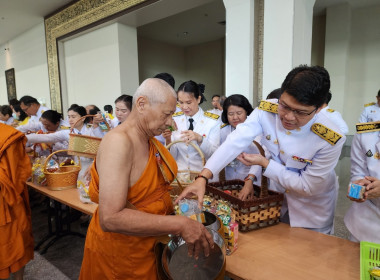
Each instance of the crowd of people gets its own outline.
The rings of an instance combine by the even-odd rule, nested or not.
[[[99,203],[88,228],[80,279],[107,279],[113,277],[124,279],[156,279],[154,247],[156,236],[167,234],[180,234],[188,245],[189,255],[198,256],[202,250],[207,254],[213,245],[212,237],[201,224],[180,216],[170,216],[173,207],[168,191],[178,171],[200,173],[176,200],[196,195],[201,205],[208,181],[218,181],[220,172],[224,170],[226,180],[239,179],[245,182],[239,194],[239,199],[246,200],[253,198],[253,184],[260,185],[262,176],[269,178],[269,189],[285,194],[281,212],[281,220],[293,227],[300,227],[328,234],[333,234],[334,217],[339,185],[334,169],[339,159],[349,129],[340,113],[328,107],[331,98],[329,73],[324,67],[302,65],[290,71],[279,88],[274,89],[255,109],[247,98],[239,94],[227,96],[212,95],[212,110],[204,111],[200,105],[205,101],[205,85],[190,80],[184,82],[175,90],[175,80],[169,73],[161,73],[144,81],[132,96],[123,94],[115,100],[115,112],[112,105],[104,105],[104,116],[96,105],[81,106],[73,103],[67,111],[67,117],[42,105],[32,96],[23,96],[19,101],[10,99],[9,104],[0,107],[1,135],[0,164],[20,160],[25,156],[16,159],[7,152],[16,149],[41,155],[68,148],[69,134],[73,133],[103,138],[96,159],[82,158],[82,175],[91,177],[90,196],[93,201]],[[351,150],[351,182],[365,187],[362,199],[350,198],[353,202],[344,219],[353,241],[369,241],[379,243],[380,217],[380,131],[380,90],[377,103],[366,105],[359,121],[365,123],[354,137]],[[26,172],[14,182],[14,171],[7,170],[6,181],[1,180],[1,189],[11,189],[12,196],[0,194],[0,200],[13,209],[15,200],[28,206],[27,200],[17,198],[28,194],[19,181],[27,179],[31,171]],[[30,258],[30,251],[25,258],[14,257],[0,273],[0,278],[20,270]],[[7,219],[7,208],[0,205],[0,235],[11,232],[12,219]],[[25,245],[30,247],[31,237],[25,234]],[[253,140],[264,148],[265,154],[261,154]],[[108,132],[101,128],[101,122],[107,122]],[[9,143],[10,135],[18,140]],[[30,218],[26,213],[24,220]]]

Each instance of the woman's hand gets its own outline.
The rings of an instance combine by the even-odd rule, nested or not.
[[[187,143],[185,144],[189,144],[191,141],[196,140],[199,145],[202,143],[203,139],[203,137],[199,134],[191,130],[186,130],[181,132],[181,139]]]
[[[255,165],[259,165],[265,168],[268,166],[269,162],[269,160],[259,154],[254,154],[242,153],[236,158],[240,161],[245,165],[248,166]]]
[[[366,176],[365,179],[371,182],[366,186],[366,192],[364,193],[364,197],[367,199],[376,198],[380,197],[380,180],[374,177]]]
[[[244,201],[247,200],[251,199],[253,196],[254,195],[253,184],[252,180],[246,180],[244,186],[239,193],[238,198]]]

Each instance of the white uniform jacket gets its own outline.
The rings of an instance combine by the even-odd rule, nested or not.
[[[380,121],[380,108],[378,104],[374,102],[372,103],[371,103],[364,105],[365,107],[360,116],[359,121],[360,123],[371,122]]]
[[[221,124],[219,116],[208,112],[204,112],[199,106],[198,112],[192,117],[194,121],[193,124],[194,128],[193,131],[203,136],[203,140],[200,146],[199,146],[204,155],[206,160],[212,155],[219,145],[220,141],[220,126]],[[186,170],[199,171],[203,169],[203,165],[199,154],[191,145],[187,145],[184,143],[179,143],[173,145],[170,149],[171,153],[176,160],[179,170]],[[173,118],[177,126],[177,131],[173,132],[171,139],[173,141],[181,140],[181,132],[189,129],[189,118],[181,111],[174,114]],[[197,145],[197,140],[192,142]]]
[[[235,159],[225,167],[225,174],[226,180],[230,180],[237,179],[244,180],[248,174],[254,174],[256,178],[255,185],[261,185],[261,179],[262,167],[257,165],[253,166],[247,166],[242,163],[239,160]],[[222,144],[227,139],[228,135],[235,130],[231,125],[222,125],[220,133],[221,135],[220,143]],[[242,151],[251,154],[259,154],[260,152],[255,144],[252,143]],[[260,142],[259,140],[259,144],[261,144]]]
[[[14,119],[15,118],[11,117],[6,121],[4,121],[0,120],[0,124],[1,123],[8,125],[12,125],[13,121],[14,123]]]
[[[345,136],[349,131],[348,127],[346,123],[339,112],[330,108],[327,105],[326,107],[322,109],[319,113],[320,114],[324,114],[338,127],[339,127],[341,134],[342,132]]]
[[[284,128],[277,113],[277,100],[272,101],[276,103],[262,101],[259,107],[253,111],[244,123],[238,125],[236,129],[226,140],[208,161],[205,167],[216,175],[222,168],[230,162],[248,146],[255,137],[262,134],[262,144],[265,145],[271,155],[271,159],[263,175],[270,179],[270,189],[285,192],[285,197],[287,201],[291,227],[302,227],[316,229],[327,229],[320,231],[327,232],[332,228],[338,185],[334,169],[338,161],[346,137],[335,132],[339,129],[322,114],[317,114],[304,126],[296,130],[289,131]],[[282,210],[283,214],[287,210],[284,204]]]
[[[355,135],[352,143],[351,152],[351,182],[364,178],[366,176],[372,176],[380,179],[380,134],[379,130],[374,132],[368,132]],[[369,199],[362,203],[352,202],[351,206],[345,216],[344,221],[347,228],[356,239],[362,241],[367,241],[376,243],[380,243],[380,197],[372,199]]]
[[[33,132],[35,132],[39,130],[46,132],[46,131],[43,125],[40,121],[40,119],[42,115],[45,111],[50,110],[50,109],[41,105],[40,106],[36,114],[37,115],[30,116],[30,118],[27,124],[18,126],[16,129],[24,133],[26,133],[30,131]],[[65,124],[68,125],[68,124],[65,120]]]
[[[221,115],[223,111],[218,109],[214,109],[216,108],[208,110],[206,111],[220,116],[221,116]]]

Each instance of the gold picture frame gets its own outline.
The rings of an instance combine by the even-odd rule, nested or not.
[[[74,2],[68,6],[55,12],[51,15],[46,17],[44,21],[45,27],[47,57],[50,93],[51,101],[51,108],[62,113],[62,107],[61,84],[59,66],[58,41],[96,26],[120,16],[121,15],[140,8],[159,0],[80,0]]]
[[[12,99],[16,99],[17,97],[16,91],[15,74],[14,68],[12,68],[5,71],[6,84],[7,90],[8,101]]]

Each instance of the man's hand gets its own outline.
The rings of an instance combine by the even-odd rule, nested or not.
[[[190,219],[186,217],[180,217],[184,219],[182,225],[182,229],[180,233],[181,237],[185,240],[188,247],[188,254],[191,258],[192,255],[197,260],[202,249],[206,257],[209,256],[210,248],[214,248],[214,243],[212,235],[208,231],[202,224],[196,221]]]
[[[374,177],[368,176],[366,176],[365,179],[371,182],[366,186],[366,192],[364,193],[364,197],[367,199],[376,198],[380,197],[380,180]]]
[[[166,144],[167,145],[171,143],[171,141],[172,131],[170,129],[166,129],[162,134],[163,138],[164,137]]]
[[[365,186],[371,182],[371,181],[367,180],[369,179],[363,178],[364,179],[357,180],[351,183],[363,186]],[[366,200],[365,197],[362,199],[358,199],[351,197],[348,195],[350,191],[350,185],[349,183],[347,194],[347,198],[348,198],[352,201],[360,203],[364,202]]]
[[[93,128],[95,128],[99,126],[99,123],[103,121],[104,123],[104,120],[101,114],[99,113],[97,113],[93,118]]]
[[[240,161],[245,165],[248,166],[255,165],[259,165],[265,168],[268,166],[269,162],[269,160],[259,154],[254,154],[242,153],[236,158]]]
[[[244,201],[252,198],[254,193],[253,186],[253,182],[250,180],[246,180],[244,186],[239,193],[238,198]]]

